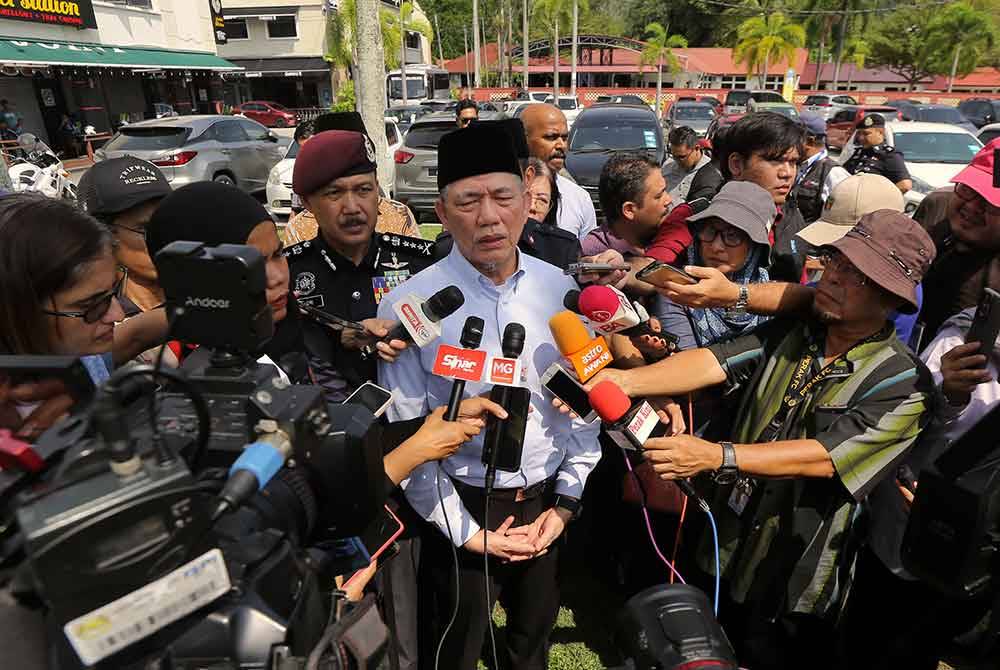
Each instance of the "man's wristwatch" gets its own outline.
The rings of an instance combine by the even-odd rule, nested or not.
[[[739,476],[739,470],[737,466],[735,449],[732,442],[720,442],[723,453],[723,461],[721,467],[715,472],[714,477],[715,482],[719,484],[730,484],[736,481]]]
[[[581,504],[579,499],[559,494],[561,495],[556,495],[553,507],[565,509],[571,513],[571,519],[575,519],[579,515]]]
[[[741,314],[745,314],[749,301],[748,288],[747,284],[741,284],[739,287],[739,291],[737,300],[734,305],[730,309],[730,311]]]

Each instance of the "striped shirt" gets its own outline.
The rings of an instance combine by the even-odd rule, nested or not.
[[[733,485],[718,487],[712,507],[719,523],[721,572],[729,581],[733,599],[753,604],[759,616],[772,617],[791,612],[823,615],[835,613],[853,560],[854,526],[861,502],[878,482],[893,471],[930,417],[933,383],[926,368],[889,329],[855,347],[833,364],[833,372],[790,410],[773,440],[817,439],[829,452],[836,474],[831,478],[748,479],[753,488],[743,512],[737,515]],[[761,326],[749,335],[709,347],[724,368],[730,385],[739,385],[744,391],[732,433],[734,443],[757,443],[780,408],[794,373],[807,354],[814,354],[809,379],[822,369],[823,333],[819,323],[775,319]],[[713,575],[715,571],[710,541],[702,543],[698,562]]]

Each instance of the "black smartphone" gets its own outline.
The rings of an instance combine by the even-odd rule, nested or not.
[[[616,271],[629,271],[631,266],[624,264],[616,264],[594,263],[581,262],[569,264],[564,272],[565,275],[598,274],[605,274]]]
[[[364,331],[365,327],[360,323],[348,320],[331,314],[300,301],[299,300],[298,305],[300,312],[311,320],[318,323],[329,327],[336,331],[349,330],[355,330]]]
[[[988,361],[1000,331],[1000,294],[990,288],[986,288],[977,308],[972,324],[965,338],[966,343],[975,341],[981,343],[978,353],[984,355]]]
[[[542,376],[540,380],[543,386],[557,398],[565,404],[576,414],[588,423],[592,422],[597,416],[590,403],[587,392],[577,380],[571,375],[558,363],[553,363]]]
[[[491,401],[499,403],[502,389],[508,392],[505,408],[508,412],[508,418],[504,420],[491,419],[488,423],[484,443],[484,458],[494,449],[497,455],[496,469],[508,472],[518,472],[521,467],[521,458],[530,404],[530,390],[522,387],[502,387],[494,386],[490,396]]]
[[[379,568],[388,560],[397,554],[399,550],[396,541],[403,533],[405,526],[396,514],[387,506],[383,506],[383,511],[378,516],[361,534],[360,541],[372,561],[376,561]],[[345,582],[344,586],[350,584],[361,572],[356,572]]]

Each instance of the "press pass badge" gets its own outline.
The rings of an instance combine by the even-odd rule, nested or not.
[[[752,495],[754,488],[754,484],[750,479],[744,478],[740,478],[734,486],[728,501],[729,506],[738,516],[742,515]]]
[[[108,604],[74,619],[63,626],[64,633],[83,663],[90,666],[147,637],[215,600],[230,590],[232,584],[220,549],[213,549],[176,569],[167,575]]]

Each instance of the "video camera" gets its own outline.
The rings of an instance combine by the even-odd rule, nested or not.
[[[370,411],[358,405],[327,406],[318,387],[290,385],[271,368],[252,362],[252,353],[274,332],[264,296],[264,259],[253,248],[225,245],[214,248],[181,241],[166,247],[159,258],[173,335],[204,345],[206,356],[190,373],[140,366],[118,370],[99,390],[92,404],[45,432],[31,449],[44,456],[45,468],[20,482],[21,494],[2,513],[0,528],[1,566],[19,565],[12,589],[23,603],[43,604],[52,649],[48,668],[249,667],[284,670],[306,667],[372,667],[385,650],[388,635],[370,599],[346,612],[332,578],[346,571],[336,540],[358,535],[375,517],[384,502],[381,433]],[[250,471],[256,485],[236,499],[225,497],[233,482]],[[161,409],[150,414],[143,397],[151,392],[163,400]],[[214,426],[230,427],[217,443]],[[230,471],[207,465],[234,465]]]

